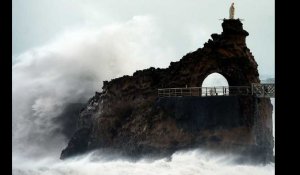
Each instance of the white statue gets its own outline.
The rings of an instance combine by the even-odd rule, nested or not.
[[[234,12],[235,8],[234,7],[234,3],[232,3],[230,7],[229,14],[229,19],[234,19]]]

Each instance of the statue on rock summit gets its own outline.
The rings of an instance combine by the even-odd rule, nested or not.
[[[235,8],[234,7],[234,3],[232,3],[230,7],[229,14],[229,19],[234,19],[234,14]]]

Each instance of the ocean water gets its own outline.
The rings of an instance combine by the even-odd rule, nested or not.
[[[153,159],[148,157],[137,161],[132,161],[125,158],[115,157],[113,158],[104,153],[102,155],[91,153],[71,159],[63,161],[56,159],[53,157],[48,157],[38,160],[31,160],[26,158],[14,157],[13,162],[13,174],[16,175],[90,175],[158,175],[156,174],[165,175],[244,175],[274,175],[274,162],[266,165],[240,164],[235,162],[237,156],[231,155],[217,155],[211,152],[198,149],[194,150],[184,151],[178,151],[168,158]]]

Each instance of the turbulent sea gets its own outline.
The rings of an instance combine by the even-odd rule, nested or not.
[[[174,153],[171,157],[167,158],[154,159],[150,158],[145,158],[138,161],[133,161],[117,157],[113,158],[108,155],[97,155],[97,157],[92,153],[66,161],[61,161],[57,159],[57,156],[50,157],[38,160],[23,159],[19,157],[14,157],[13,162],[13,175],[85,175],[83,174],[91,175],[158,175],[156,174],[164,175],[242,175],[274,175],[274,164],[261,165],[241,164],[235,163],[235,155],[216,155],[213,153],[199,149],[186,151],[181,151]]]

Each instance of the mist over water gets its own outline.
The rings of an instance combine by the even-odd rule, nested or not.
[[[219,155],[200,149],[176,152],[170,158],[145,158],[135,161],[122,157],[104,152],[94,152],[63,161],[59,159],[61,151],[67,144],[68,139],[60,129],[67,126],[58,122],[57,117],[69,117],[60,115],[70,103],[84,103],[97,91],[101,91],[102,81],[125,75],[130,75],[135,71],[153,66],[160,67],[167,67],[170,61],[162,58],[173,58],[173,48],[156,46],[163,38],[159,29],[155,23],[155,19],[149,16],[137,16],[125,23],[115,23],[102,28],[92,27],[85,27],[78,29],[71,29],[59,35],[49,43],[41,47],[32,49],[18,56],[13,65],[13,116],[12,120],[13,168],[13,175],[79,175],[86,174],[90,175],[99,174],[111,175],[140,174],[152,175],[161,174],[179,174],[192,175],[196,174],[207,175],[211,174],[218,175],[252,174],[259,175],[274,174],[274,164],[264,165],[257,165],[237,164],[235,155]]]
[[[107,159],[108,155],[94,155],[92,153],[68,160],[64,161],[56,160],[52,158],[43,159],[38,162],[32,162],[24,161],[20,159],[15,162],[19,165],[12,170],[15,175],[23,174],[30,175],[55,175],[59,174],[68,175],[80,175],[84,174],[95,175],[141,175],[139,174],[148,175],[155,175],[159,174],[174,175],[194,175],[198,174],[205,175],[262,175],[274,175],[274,163],[265,166],[259,165],[251,165],[239,164],[233,163],[236,157],[233,155],[216,155],[208,151],[198,150],[184,151],[178,151],[169,158],[153,159],[149,158],[145,158],[138,161],[132,161],[118,157]]]
[[[89,98],[94,95],[95,91],[101,91],[103,81],[125,75],[129,75],[138,70],[147,68],[154,65],[161,67],[165,67],[169,64],[168,60],[162,62],[163,58],[173,58],[172,49],[168,47],[155,47],[160,40],[160,30],[156,27],[154,19],[150,16],[135,16],[129,21],[122,23],[116,23],[100,28],[88,26],[84,26],[81,28],[70,29],[60,34],[49,43],[37,48],[33,48],[21,54],[17,57],[12,69],[12,86],[13,116],[12,120],[13,150],[16,154],[26,154],[42,157],[46,154],[50,154],[58,155],[60,150],[65,146],[67,140],[64,135],[57,133],[60,127],[65,127],[54,121],[63,111],[69,103],[86,103]]]

